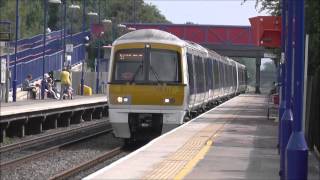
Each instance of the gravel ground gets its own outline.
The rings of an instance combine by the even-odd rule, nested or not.
[[[129,154],[131,152],[126,152],[122,153],[118,154],[120,155],[114,156],[114,157],[103,162],[94,167],[87,170],[83,171],[75,176],[69,177],[68,180],[78,180],[83,178],[105,167],[121,158]]]
[[[17,149],[2,153],[0,155],[1,162],[5,162],[29,155],[38,151],[61,144],[67,142],[76,138],[79,138],[88,135],[92,133],[92,131],[90,132],[83,132],[76,134],[71,135],[62,139],[59,138],[47,143],[41,144],[37,146],[30,147],[23,149]],[[64,131],[69,130],[65,128],[64,129],[60,131]],[[96,121],[93,123],[97,123],[101,122],[101,120],[100,121]],[[90,124],[85,124],[88,125]]]
[[[12,138],[6,137],[4,140],[4,142],[0,143],[0,147],[6,145],[7,145],[24,141],[39,137],[44,136],[50,134],[56,133],[62,131],[64,131],[81,127],[94,124],[102,121],[103,120],[108,120],[109,118],[104,117],[101,119],[97,120],[97,119],[90,121],[85,121],[79,124],[72,124],[68,127],[60,127],[55,129],[51,129],[43,131],[43,133],[39,134],[32,135],[28,135],[22,138],[18,137],[14,137]]]
[[[22,165],[18,167],[6,170],[4,172],[0,171],[2,180],[9,179],[47,179],[63,171],[94,158],[98,156],[119,146],[123,145],[121,141],[113,137],[112,134],[107,134],[76,144],[64,149],[33,161],[27,162]]]
[[[123,152],[112,158],[100,163],[96,166],[95,166],[76,175],[68,178],[68,180],[78,180],[83,178],[105,167],[116,161],[125,156],[145,145],[145,144],[149,142],[139,142],[132,146],[126,147],[124,148],[124,152]]]

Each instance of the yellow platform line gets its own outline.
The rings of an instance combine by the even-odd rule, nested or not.
[[[174,180],[180,180],[182,179],[191,172],[192,169],[197,165],[200,160],[204,158],[205,154],[206,155],[213,143],[213,141],[212,140],[208,140],[206,144],[198,153],[192,160],[188,162],[186,166],[174,177]]]
[[[209,125],[201,130],[196,134],[185,144],[177,151],[172,154],[165,160],[156,165],[153,170],[149,171],[142,179],[182,179],[190,173],[191,171],[197,164],[201,159],[203,159],[210,149],[213,144],[214,140],[218,135],[223,130],[225,125],[235,118],[235,116],[231,116],[230,119],[225,121],[224,123],[220,124]]]
[[[181,180],[191,172],[193,168],[197,165],[199,161],[203,159],[213,145],[214,144],[214,140],[220,133],[224,128],[225,124],[229,123],[228,122],[228,121],[221,126],[216,132],[206,143],[194,158],[190,161],[187,164],[174,178],[174,180]]]

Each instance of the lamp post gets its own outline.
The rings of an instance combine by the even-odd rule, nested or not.
[[[62,2],[59,0],[44,0],[44,20],[43,37],[43,42],[42,63],[42,74],[41,89],[41,99],[44,99],[44,95],[45,87],[44,88],[45,78],[44,76],[45,72],[45,57],[46,43],[46,39],[47,23],[47,12],[48,2],[51,3],[55,4],[59,4]]]
[[[98,94],[99,90],[99,71],[100,59],[100,55],[101,51],[100,53],[101,40],[99,38],[98,43],[98,49],[97,47],[98,51],[97,55],[96,76],[96,94]],[[100,2],[102,1],[98,0],[99,7],[98,10],[98,22],[100,26],[101,20],[101,9]],[[103,34],[99,33],[99,37],[101,37],[101,35]]]
[[[13,83],[12,81],[13,92],[12,96],[13,100],[13,102],[16,102],[16,98],[17,82],[17,52],[18,37],[19,27],[19,0],[16,0],[16,19],[15,36],[15,53],[14,66]]]
[[[71,18],[70,23],[70,41],[68,41],[72,43],[71,44],[73,45],[73,21],[74,9],[78,9],[79,11],[80,7],[81,6],[73,4],[73,0],[71,0],[71,4],[72,3],[69,7],[70,10],[71,8],[71,15],[70,20]],[[72,62],[73,56],[73,51],[72,49],[71,58],[71,62]],[[74,47],[72,46],[72,48]]]
[[[86,28],[86,0],[82,0],[83,7],[82,16],[82,34],[84,35]],[[84,92],[84,69],[85,57],[84,57],[82,62],[81,77],[81,85],[80,92],[82,96]],[[86,38],[83,39],[84,43],[82,44],[84,44],[84,48],[85,50]],[[88,38],[87,40],[89,40]]]
[[[305,63],[304,50],[304,39],[305,35],[304,26],[304,0],[293,0],[293,8],[295,11],[294,17],[295,21],[295,40],[294,63],[294,79],[293,83],[294,89],[294,104],[293,113],[294,117],[293,126],[293,131],[288,142],[286,153],[286,162],[287,166],[286,171],[286,175],[287,179],[296,179],[307,180],[308,170],[308,148],[305,139],[304,133],[302,129],[303,117],[303,111],[304,81],[304,69]]]
[[[281,33],[281,49],[280,68],[280,78],[281,76],[280,85],[280,100],[281,98],[279,109],[279,119],[280,121],[278,129],[278,149],[280,153],[281,145],[281,121],[283,114],[285,110],[285,85],[285,62],[286,38],[286,20],[287,8],[286,1],[288,0],[281,0],[281,12],[282,26]]]
[[[133,22],[135,25],[136,21],[136,0],[133,0]]]
[[[63,15],[63,30],[64,28],[63,35],[63,61],[62,66],[65,67],[66,61],[66,24],[67,8],[67,4],[66,0],[63,0],[63,8],[64,8],[63,12],[64,10]]]
[[[286,30],[287,28],[286,35],[286,56],[285,69],[286,67],[285,74],[285,82],[284,86],[285,90],[285,110],[281,119],[280,124],[281,128],[280,149],[280,171],[281,179],[286,179],[285,175],[286,169],[286,164],[285,166],[286,158],[286,149],[290,135],[291,135],[292,129],[293,115],[291,106],[292,104],[292,66],[293,38],[293,5],[292,0],[288,0],[287,3],[288,12],[287,15]]]
[[[46,37],[47,21],[47,6],[48,1],[46,0],[44,0],[44,21],[43,38],[43,52],[42,56],[43,54],[42,65],[42,73],[43,77],[42,75],[41,88],[41,99],[44,99],[45,83],[44,85],[45,81],[45,76],[44,78],[45,70],[45,57],[46,41]]]

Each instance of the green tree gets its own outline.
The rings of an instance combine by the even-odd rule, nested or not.
[[[309,40],[309,50],[308,73],[310,74],[314,74],[318,67],[319,69],[320,67],[320,56],[319,52],[320,46],[320,5],[319,0],[305,0],[305,31],[307,35],[308,33],[310,37]],[[273,15],[279,15],[281,14],[280,9],[280,1],[278,0],[256,0],[256,7],[262,7],[258,10],[261,11],[266,11]],[[248,0],[243,0],[243,4],[244,3]]]
[[[39,34],[41,34],[43,30],[43,0],[20,0],[20,6],[19,10],[20,14],[20,22],[19,27],[20,31],[19,38],[25,38]],[[133,14],[134,10],[133,5],[133,0],[100,0],[101,19],[109,19],[113,18],[116,23],[133,22]],[[146,3],[142,0],[136,0],[136,18],[137,22],[160,23],[170,23],[166,19],[155,6]],[[15,10],[16,0],[0,0],[0,21],[8,21],[12,22],[12,29],[15,30]],[[48,4],[48,27],[53,30],[61,29],[61,20],[63,17],[62,5],[52,4]],[[72,10],[68,8],[67,13],[67,28],[70,28],[70,24],[72,21],[74,32],[78,32],[81,31],[82,23],[82,10],[73,10],[73,18],[71,19]],[[98,12],[98,4],[99,0],[86,0],[87,3],[86,12],[93,11]],[[98,18],[89,18],[87,15],[87,22],[86,27],[89,27],[90,22],[97,22]],[[82,0],[74,0],[74,3],[80,5],[82,8]],[[67,0],[67,7],[71,4],[71,0]],[[14,31],[12,36],[15,37]]]

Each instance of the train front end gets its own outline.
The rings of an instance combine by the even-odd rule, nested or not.
[[[182,124],[185,113],[185,96],[186,88],[183,76],[182,52],[182,48],[178,46],[164,43],[157,43],[153,41],[133,42],[127,41],[120,43],[115,43],[112,50],[111,60],[109,74],[108,98],[109,102],[109,113],[110,121],[116,137],[133,140],[143,140],[153,138],[162,134]]]

